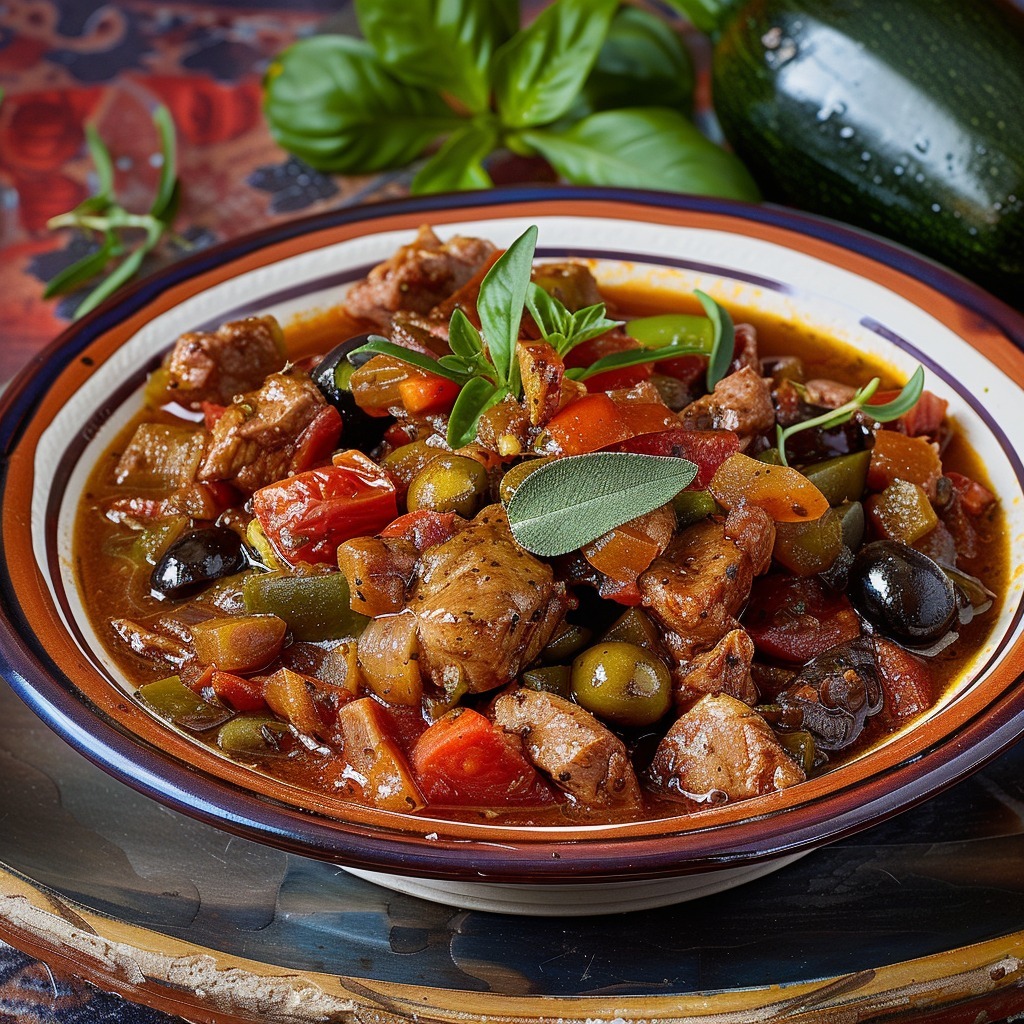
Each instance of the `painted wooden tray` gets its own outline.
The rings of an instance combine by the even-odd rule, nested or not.
[[[4,684],[0,686],[0,938],[129,999],[200,1021],[299,1024],[309,1021],[598,1021],[804,1022],[997,1020],[1024,1011],[1024,745],[1019,744],[982,772],[916,809],[747,885],[674,908],[589,919],[518,918],[459,910],[376,887],[331,866],[234,837],[163,807],[101,772],[45,727]]]

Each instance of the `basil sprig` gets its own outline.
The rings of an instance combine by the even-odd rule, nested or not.
[[[686,459],[633,453],[600,452],[556,459],[539,467],[526,477],[516,489],[506,508],[513,537],[522,547],[542,557],[555,557],[576,550],[621,525],[658,508],[672,499],[696,478],[697,466]]]
[[[174,123],[167,109],[161,105],[153,112],[153,121],[160,139],[161,163],[157,189],[148,212],[143,214],[131,213],[121,206],[114,194],[114,162],[108,149],[93,125],[86,125],[85,132],[87,147],[93,162],[97,179],[97,191],[71,210],[50,219],[46,225],[53,230],[69,227],[96,233],[102,238],[99,247],[64,269],[49,281],[44,292],[44,298],[68,293],[103,273],[111,261],[126,257],[78,305],[74,315],[76,319],[89,312],[136,274],[147,254],[153,250],[170,228],[177,208],[179,190]],[[127,237],[142,232],[144,238],[133,247]]]
[[[411,184],[415,193],[490,187],[487,158],[501,149],[546,158],[566,180],[580,184],[634,185],[754,200],[757,188],[737,158],[705,138],[688,119],[694,88],[693,64],[679,35],[657,14],[613,0],[555,0],[523,29],[517,0],[356,0],[355,8],[364,40],[335,34],[298,41],[279,55],[266,74],[264,110],[271,132],[281,146],[322,171],[364,173],[402,167],[426,156]]]
[[[810,419],[793,424],[788,427],[777,426],[777,447],[783,465],[788,465],[785,450],[786,441],[797,432],[815,428],[827,429],[845,424],[857,412],[863,409],[869,417],[878,422],[890,422],[907,413],[917,402],[923,392],[924,374],[923,368],[919,366],[895,399],[886,403],[875,405],[867,404],[880,385],[880,378],[876,377],[856,391],[852,399],[844,404]]]
[[[478,330],[460,308],[454,311],[449,322],[449,353],[437,359],[376,336],[347,356],[353,365],[364,362],[365,354],[382,354],[459,384],[461,389],[448,419],[447,444],[455,449],[471,442],[476,436],[479,419],[488,410],[507,397],[521,398],[522,386],[517,348],[523,311],[528,309],[543,337],[563,357],[575,347],[623,324],[607,318],[605,304],[599,303],[572,313],[561,301],[530,280],[539,229],[533,224],[498,258],[482,280],[476,306],[482,329]],[[707,312],[712,325],[712,344],[688,342],[681,333],[672,344],[609,354],[587,367],[565,371],[568,378],[582,380],[606,370],[665,360],[692,353],[710,354],[707,380],[710,391],[729,367],[734,346],[732,321],[727,311],[699,289],[695,293]]]

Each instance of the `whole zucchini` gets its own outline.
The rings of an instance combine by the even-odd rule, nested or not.
[[[768,198],[874,231],[936,259],[1012,302],[1024,302],[1024,30],[1018,12],[1000,9],[994,0],[746,0],[727,12],[716,41],[712,66],[714,107],[726,136]]]

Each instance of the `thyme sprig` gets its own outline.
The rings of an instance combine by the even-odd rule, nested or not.
[[[49,281],[44,292],[45,298],[67,293],[103,274],[111,262],[120,260],[116,267],[89,292],[77,307],[74,315],[76,319],[91,311],[137,273],[146,257],[170,229],[175,214],[180,193],[174,125],[169,111],[161,105],[153,112],[153,121],[159,135],[162,161],[156,193],[148,212],[139,214],[128,211],[117,200],[114,193],[114,163],[109,150],[93,125],[85,127],[86,143],[97,174],[97,191],[71,210],[50,219],[47,225],[50,229],[72,228],[99,235],[99,248],[67,267]],[[133,244],[131,238],[140,234],[143,238]]]

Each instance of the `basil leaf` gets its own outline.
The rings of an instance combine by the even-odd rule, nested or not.
[[[711,142],[681,114],[670,109],[648,107],[595,113],[565,129],[533,128],[518,132],[509,142],[524,145],[546,158],[564,179],[574,183],[667,190],[756,201],[758,190],[743,164],[733,155]]]
[[[526,306],[545,340],[549,341],[556,336],[565,337],[571,329],[572,321],[572,314],[560,301],[535,282],[531,281],[526,292]]]
[[[518,0],[356,0],[355,6],[360,28],[388,70],[405,83],[456,96],[472,112],[486,111],[490,98],[489,70],[494,53],[519,28]]]
[[[449,415],[447,435],[447,442],[451,448],[455,449],[470,443],[476,438],[478,422],[482,414],[502,400],[509,394],[508,386],[497,385],[483,377],[471,378],[462,388]]]
[[[629,107],[657,106],[668,107],[687,114],[692,111],[695,81],[693,59],[680,34],[658,15],[634,6],[622,6],[616,13],[595,65],[570,113],[576,119],[597,111]]]
[[[366,173],[405,165],[419,155],[434,138],[458,127],[463,121],[442,99],[432,92],[399,82],[383,67],[372,48],[366,42],[339,35],[321,35],[297,42],[284,51],[269,68],[265,82],[265,112],[272,135],[279,144],[317,169],[346,173]]]
[[[456,383],[464,384],[469,374],[454,370],[431,357],[394,343],[375,335],[364,345],[348,353],[348,361],[354,365],[354,357],[362,353],[372,353],[386,355],[430,373],[451,380]]]
[[[483,354],[483,343],[479,333],[462,309],[456,308],[451,314],[449,326],[449,346],[454,353],[467,359],[474,359]]]
[[[735,344],[735,333],[731,317],[727,310],[703,291],[695,288],[694,293],[705,310],[713,328],[713,337],[706,379],[708,391],[713,391],[715,386],[726,374],[733,359]]]
[[[627,453],[607,452],[560,458],[545,464],[526,477],[516,490],[508,504],[507,511],[512,534],[521,546],[540,556],[553,557],[576,550],[613,529],[668,502],[695,478],[698,466],[685,459]]]
[[[415,175],[410,189],[413,194],[462,191],[493,187],[493,182],[481,162],[498,145],[498,136],[494,126],[470,124],[451,135],[444,144]]]
[[[619,0],[557,0],[539,15],[533,23],[500,48],[495,57],[493,77],[496,104],[502,123],[511,129],[548,123],[557,119],[569,110],[594,64]]]
[[[869,416],[879,422],[887,422],[899,418],[910,410],[917,402],[922,394],[924,381],[924,367],[918,366],[914,373],[903,388],[898,396],[889,402],[877,405],[867,404],[863,406],[863,411]]]
[[[695,346],[681,344],[650,348],[644,348],[628,350],[612,353],[599,359],[586,368],[576,368],[567,370],[565,375],[573,379],[582,381],[606,371],[670,359],[689,354],[704,354],[704,350]]]
[[[517,370],[516,347],[521,319],[529,284],[538,232],[536,225],[531,225],[502,255],[489,270],[482,281],[477,302],[477,308],[491,361],[496,369],[501,383],[513,384],[513,369]]]

